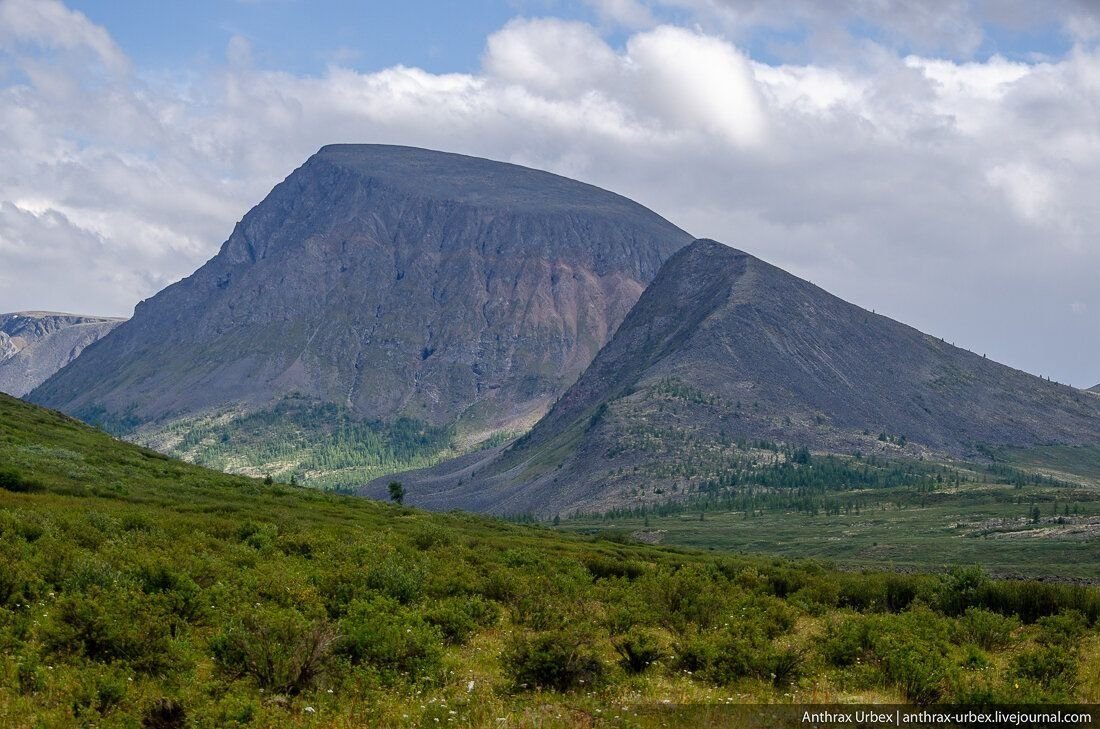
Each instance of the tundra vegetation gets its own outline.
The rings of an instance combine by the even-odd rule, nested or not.
[[[623,531],[581,535],[456,513],[446,515],[214,472],[121,442],[63,416],[0,395],[0,726],[282,727],[287,726],[586,726],[599,717],[642,725],[666,720],[676,706],[764,702],[1100,702],[1100,590],[1084,585],[993,579],[976,567],[958,567],[937,573],[840,572],[825,562],[724,554],[636,543]]]

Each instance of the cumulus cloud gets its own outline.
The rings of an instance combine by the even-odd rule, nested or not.
[[[1100,365],[1100,330],[1086,312],[1100,310],[1100,291],[1093,279],[1100,265],[1100,215],[1090,193],[1100,172],[1100,140],[1094,100],[1100,96],[1100,52],[1081,44],[1060,58],[962,60],[934,53],[935,48],[972,46],[971,30],[936,18],[963,12],[957,3],[926,3],[936,17],[913,16],[896,33],[916,33],[923,21],[950,39],[926,43],[927,53],[877,43],[847,60],[797,59],[781,64],[752,59],[729,26],[731,5],[717,0],[678,0],[726,21],[688,27],[639,21],[621,44],[611,45],[596,27],[554,18],[513,20],[487,39],[480,72],[443,75],[401,65],[365,73],[334,64],[317,76],[256,69],[245,40],[230,42],[225,63],[201,77],[161,77],[135,73],[104,29],[51,0],[0,0],[0,28],[0,197],[0,309],[62,308],[117,315],[208,259],[246,210],[321,145],[334,142],[400,143],[457,151],[546,168],[628,194],[697,235],[714,237],[773,261],[855,302],[1031,371],[1082,384],[1095,383]],[[741,23],[764,23],[777,3],[736,3]],[[820,3],[795,3],[795,11],[810,15]],[[639,3],[604,3],[610,14]]]

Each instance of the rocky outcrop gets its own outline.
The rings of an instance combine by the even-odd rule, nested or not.
[[[41,383],[74,360],[85,348],[103,337],[125,320],[121,319],[45,312],[19,312],[0,315],[0,391],[21,398]]]

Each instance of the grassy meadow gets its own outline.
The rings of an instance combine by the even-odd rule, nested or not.
[[[461,514],[438,514],[205,470],[117,440],[62,416],[0,395],[0,727],[325,727],[410,726],[539,727],[676,725],[676,710],[733,704],[846,702],[971,703],[1100,702],[1100,589],[1077,584],[997,580],[974,566],[920,573],[840,571],[827,562],[638,543],[630,537],[633,523],[592,519],[589,536]],[[761,520],[755,534],[729,546],[747,551],[763,545],[766,519],[777,529],[779,514],[720,519],[704,511],[708,529]],[[790,557],[814,554],[840,561],[843,552],[790,546]],[[673,520],[698,529],[686,513],[650,518],[669,520],[664,539],[673,541]],[[958,551],[957,564],[975,563],[984,555]],[[901,559],[865,560],[881,568]],[[907,516],[935,506],[900,509]]]

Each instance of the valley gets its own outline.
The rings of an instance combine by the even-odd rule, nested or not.
[[[990,472],[990,466],[953,466],[950,472],[960,474],[959,483],[929,484],[922,487],[900,486],[829,490],[824,497],[808,498],[803,490],[755,488],[734,492],[711,492],[680,503],[622,510],[596,516],[581,516],[561,521],[559,529],[587,534],[619,532],[654,543],[749,554],[765,553],[826,560],[846,569],[889,569],[905,572],[941,570],[945,565],[980,564],[995,575],[1095,582],[1100,561],[1100,481],[1045,469],[1045,477],[1025,470]],[[1087,472],[1085,465],[1100,455],[1100,448],[1078,448],[1061,458],[1060,466]],[[1049,463],[1053,458],[1045,452],[1031,458]]]

